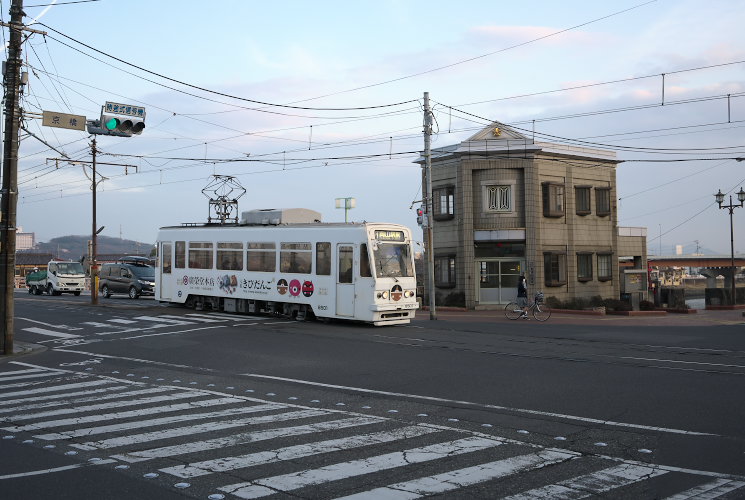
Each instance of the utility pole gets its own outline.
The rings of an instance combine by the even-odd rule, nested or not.
[[[97,233],[98,233],[96,217],[96,195],[97,191],[96,174],[96,156],[97,152],[96,141],[96,137],[94,134],[91,145],[92,165],[92,234],[91,257],[90,269],[91,305],[98,305],[98,297],[97,280],[98,272],[96,258],[97,260]]]
[[[433,223],[434,219],[432,190],[431,167],[431,144],[432,122],[432,115],[429,102],[429,93],[424,91],[424,169],[425,185],[423,191],[423,197],[426,209],[426,235],[427,274],[430,320],[436,320],[435,288],[434,283],[434,256]]]
[[[0,286],[0,301],[2,309],[2,346],[4,354],[12,355],[14,347],[14,305],[15,271],[17,190],[17,176],[20,118],[21,60],[23,5],[22,0],[12,0],[10,10],[11,18],[9,31],[10,35],[6,71],[4,76],[5,102],[5,122],[3,156],[0,225],[0,278],[3,282]]]

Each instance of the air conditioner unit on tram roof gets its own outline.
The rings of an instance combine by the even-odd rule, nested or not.
[[[250,225],[268,225],[291,224],[316,223],[321,222],[322,218],[321,213],[313,210],[301,208],[283,208],[281,209],[258,209],[242,212],[241,224]]]

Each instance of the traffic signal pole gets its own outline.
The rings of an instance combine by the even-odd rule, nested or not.
[[[8,56],[4,78],[5,100],[5,122],[2,173],[2,187],[0,205],[0,281],[0,302],[2,321],[2,349],[4,354],[9,355],[14,351],[14,306],[16,237],[17,177],[20,119],[21,60],[23,5],[23,0],[12,0],[10,10],[11,17]]]

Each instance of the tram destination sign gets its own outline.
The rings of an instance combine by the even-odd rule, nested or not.
[[[42,125],[45,126],[70,129],[79,130],[85,130],[86,121],[86,117],[81,115],[76,115],[47,111],[42,111]]]
[[[405,241],[404,231],[379,230],[375,230],[375,239],[379,241],[388,241],[401,242]]]

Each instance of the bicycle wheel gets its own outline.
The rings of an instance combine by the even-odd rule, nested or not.
[[[521,307],[515,302],[510,302],[505,308],[505,315],[508,319],[512,320],[516,320],[523,312]]]
[[[542,322],[547,320],[551,315],[551,309],[548,305],[544,304],[536,304],[533,310],[533,315],[536,320]]]

